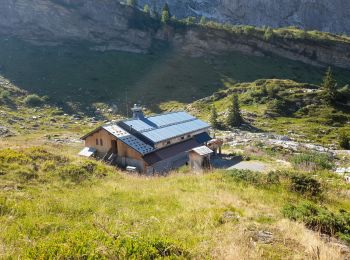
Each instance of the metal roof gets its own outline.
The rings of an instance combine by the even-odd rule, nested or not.
[[[202,147],[198,147],[191,150],[202,156],[207,155],[209,155],[213,153],[213,151],[209,148],[206,146],[200,146]]]
[[[154,149],[154,148],[147,144],[142,141],[136,137],[127,132],[120,127],[116,125],[106,125],[108,126],[103,126],[104,129],[114,136],[143,155],[147,154],[155,150]]]
[[[194,139],[200,144],[203,144],[208,142],[208,141],[212,140],[212,139],[208,133],[206,132],[204,132],[199,134],[195,136],[194,135]]]
[[[162,161],[175,156],[181,153],[190,151],[192,149],[199,146],[201,144],[198,144],[194,139],[190,139],[188,140],[180,143],[158,150],[146,155],[143,157],[145,162],[149,165],[153,165],[158,162]]]
[[[118,124],[127,131],[131,131],[132,130],[137,132],[152,142],[156,143],[170,139],[176,137],[185,135],[196,131],[203,130],[209,128],[208,124],[200,120],[185,112],[174,112],[143,118],[123,121]]]
[[[141,132],[153,130],[158,128],[162,128],[168,126],[181,123],[187,121],[196,120],[196,118],[189,114],[185,112],[171,112],[173,113],[168,113],[152,116],[139,119],[134,119],[123,121],[124,124],[129,127],[138,132]]]
[[[80,151],[79,154],[80,156],[89,157],[93,156],[96,152],[97,150],[94,148],[88,147],[86,147]]]
[[[156,143],[170,139],[176,137],[185,135],[189,133],[201,130],[203,130],[209,127],[206,123],[200,120],[196,119],[197,120],[194,120],[178,124],[165,127],[153,130],[147,132],[143,132],[142,135],[143,135],[153,142]]]

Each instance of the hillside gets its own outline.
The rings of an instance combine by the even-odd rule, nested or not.
[[[0,71],[3,76],[22,89],[43,96],[48,96],[48,102],[62,107],[68,112],[94,113],[98,104],[103,103],[110,107],[114,105],[118,107],[119,113],[126,114],[126,94],[130,108],[131,103],[140,102],[152,112],[160,112],[166,103],[185,105],[210,95],[219,90],[224,89],[234,82],[249,82],[264,78],[286,78],[301,82],[320,84],[324,73],[324,69],[285,59],[274,56],[262,57],[257,57],[236,52],[230,52],[225,55],[211,55],[207,57],[190,58],[180,55],[175,51],[163,48],[154,53],[146,54],[138,54],[112,51],[104,53],[93,51],[84,46],[58,46],[44,47],[34,46],[25,42],[10,38],[2,38],[0,42]],[[346,84],[350,81],[349,70],[335,69],[335,75],[341,86]]]
[[[139,0],[140,6],[147,4],[160,11],[166,1],[169,5],[172,13],[180,18],[191,16],[202,17],[202,16],[225,23],[239,24],[259,26],[281,27],[294,26],[311,30],[315,30],[326,31],[336,33],[350,33],[349,29],[350,21],[347,15],[350,9],[350,5],[348,1],[344,0],[329,1],[323,0],[314,1],[310,0],[286,0],[274,1],[270,0],[266,1],[260,0],[166,0]]]
[[[350,151],[344,150],[350,143],[350,37],[285,27],[276,29],[232,25],[212,22],[199,23],[192,19],[163,21],[148,14],[114,0],[1,0],[0,8],[0,259],[289,259],[350,259],[350,178]],[[223,139],[223,156],[212,157],[213,168],[202,174],[191,171],[188,165],[162,175],[143,176],[110,165],[115,160],[89,159],[78,156],[84,145],[80,137],[98,127],[130,116],[130,108],[136,102],[145,107],[145,114],[184,110],[209,123],[214,106],[218,115],[217,128],[209,130],[211,135]],[[238,128],[226,124],[234,94],[238,99],[244,121]],[[180,144],[161,140],[169,146],[156,152],[194,141],[193,136],[171,138]],[[93,142],[108,150],[107,143],[120,147],[117,141],[93,136]],[[186,128],[181,124],[165,122],[161,116],[161,129]],[[204,8],[210,8],[212,2],[190,1]],[[127,127],[129,132],[136,130],[133,122]],[[122,132],[123,138],[130,139],[130,134]],[[329,77],[324,80],[326,70]]]
[[[322,90],[318,86],[310,84],[300,83],[290,80],[270,79],[272,80],[258,80],[251,83],[231,84],[228,89],[216,92],[213,95],[193,103],[187,108],[194,113],[199,114],[208,120],[212,106],[216,107],[220,116],[219,119],[224,125],[227,115],[229,106],[231,105],[232,95],[238,92],[246,123],[259,131],[268,132],[274,132],[283,135],[289,136],[299,141],[315,142],[329,146],[336,146],[340,133],[345,132],[349,133],[350,129],[350,108],[348,104],[340,104],[336,107],[331,107],[324,104],[322,94]],[[345,99],[349,100],[350,91],[348,90],[342,94]]]
[[[101,51],[115,50],[139,53],[152,53],[157,46],[164,45],[181,55],[198,57],[225,53],[235,51],[256,56],[267,56],[271,54],[317,66],[325,66],[330,65],[343,68],[350,68],[350,59],[349,55],[350,43],[349,37],[311,31],[309,32],[293,28],[277,30],[272,32],[267,29],[244,26],[229,26],[210,22],[203,25],[197,24],[190,20],[184,21],[174,20],[165,25],[159,20],[135,8],[123,5],[113,0],[106,0],[98,2],[91,0],[80,0],[72,2],[67,0],[36,0],[31,2],[25,1],[4,0],[0,4],[0,35],[7,37],[15,37],[40,46],[74,45],[79,46],[83,44],[90,49]]]
[[[349,241],[348,228],[350,207],[349,202],[349,184],[345,184],[342,178],[328,171],[333,162],[327,157],[321,155],[317,162],[317,171],[307,172],[303,161],[285,153],[284,158],[295,164],[296,169],[286,168],[266,174],[238,171],[217,171],[203,175],[195,175],[184,169],[167,177],[146,177],[129,175],[95,161],[82,159],[70,154],[78,148],[75,144],[45,144],[38,148],[38,139],[27,142],[28,148],[14,148],[14,139],[0,142],[0,236],[0,257],[39,258],[72,258],[83,257],[109,258],[116,256],[123,258],[227,258],[247,258],[251,259],[296,257],[300,258],[343,259],[349,256],[350,252],[344,241]],[[310,191],[298,182],[298,176],[311,175],[316,182]],[[313,230],[328,234],[321,236]],[[336,159],[343,164],[347,161]]]

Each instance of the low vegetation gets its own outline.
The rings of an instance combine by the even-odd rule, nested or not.
[[[313,177],[302,177],[302,172],[277,171],[266,174],[259,174],[247,171],[218,171],[204,175],[193,175],[187,171],[175,173],[166,178],[158,177],[151,178],[126,175],[100,163],[63,154],[66,149],[56,148],[50,151],[43,147],[0,149],[0,229],[0,257],[41,258],[72,258],[85,257],[110,258],[117,255],[123,258],[223,258],[227,257],[252,258],[270,257],[275,258],[283,258],[292,255],[303,258],[310,258],[314,256],[314,247],[309,247],[310,243],[318,247],[320,256],[327,257],[330,253],[336,260],[345,257],[339,249],[332,247],[321,240],[316,233],[306,235],[307,228],[348,241],[348,228],[350,205],[345,193],[339,197],[339,186],[344,191],[350,190],[350,186],[340,186],[336,184],[341,181],[336,175],[326,175],[321,172],[315,172]],[[264,231],[272,232],[273,240],[267,244],[260,239],[259,234]],[[294,231],[309,237],[308,242],[300,241]],[[310,202],[304,202],[306,193],[310,195]],[[305,222],[305,228],[293,221]],[[292,219],[287,224],[284,217]],[[322,196],[318,196],[322,185]],[[250,243],[252,238],[257,243]],[[236,250],[231,251],[232,245]]]
[[[234,95],[238,94],[240,102],[242,114],[246,124],[250,125],[262,131],[277,133],[290,136],[299,141],[308,142],[310,141],[322,144],[332,144],[333,147],[340,147],[340,140],[342,149],[347,143],[347,133],[350,132],[350,111],[348,106],[342,98],[341,88],[336,88],[336,99],[330,103],[326,102],[323,97],[326,91],[325,89],[313,84],[299,83],[289,80],[269,79],[271,80],[260,80],[250,83],[237,83],[229,84],[227,89],[219,91],[208,97],[195,102],[189,108],[190,111],[206,119],[207,119],[214,105],[218,115],[217,120],[218,124],[225,125],[231,101]]]

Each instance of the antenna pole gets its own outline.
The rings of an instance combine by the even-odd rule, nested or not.
[[[128,111],[129,113],[128,102],[127,89],[125,89],[125,96],[126,108],[126,112],[127,118],[129,118]]]

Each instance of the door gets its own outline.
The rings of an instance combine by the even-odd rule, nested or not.
[[[113,154],[117,154],[118,152],[117,141],[116,140],[112,140],[111,143],[111,149]]]

